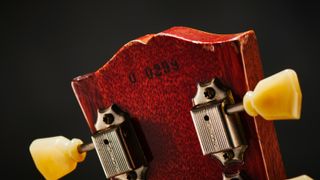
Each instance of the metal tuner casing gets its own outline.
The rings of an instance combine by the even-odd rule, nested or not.
[[[132,124],[128,115],[121,110],[116,105],[112,105],[112,106],[104,110],[98,110],[98,116],[97,121],[95,125],[97,132],[92,136],[92,140],[99,158],[104,171],[107,178],[126,179],[145,179],[146,166],[147,162],[139,142]]]
[[[201,83],[197,85],[197,92],[195,96],[192,100],[193,104],[193,108],[191,110],[191,115],[201,147],[203,155],[212,155],[218,159],[224,166],[232,162],[243,162],[243,155],[247,147],[240,120],[237,114],[227,114],[225,111],[225,107],[234,103],[231,91],[227,90],[217,79],[213,79],[209,82],[205,83]]]

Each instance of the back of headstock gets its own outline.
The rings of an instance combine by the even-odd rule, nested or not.
[[[230,89],[236,102],[239,102],[246,92],[253,89],[257,83],[263,76],[257,41],[253,31],[236,34],[224,35],[212,34],[184,27],[175,27],[157,34],[147,35],[132,41],[123,46],[104,66],[95,72],[73,79],[72,85],[92,133],[98,133],[95,126],[99,111],[103,111],[116,104],[130,116],[135,130],[148,163],[147,179],[221,179],[223,171],[233,171],[233,168],[240,169],[249,177],[255,179],[285,179],[285,174],[273,123],[265,121],[260,117],[251,117],[243,113],[239,113],[246,141],[248,146],[244,158],[244,164],[237,164],[233,167],[226,169],[215,159],[202,155],[200,146],[190,112],[193,107],[192,100],[196,94],[198,83],[210,81],[214,78],[218,78],[222,84]]]

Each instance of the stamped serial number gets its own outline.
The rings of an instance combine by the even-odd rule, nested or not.
[[[177,61],[175,60],[168,61],[166,60],[159,63],[151,65],[153,66],[148,66],[144,68],[143,72],[138,72],[143,74],[141,77],[150,79],[150,80],[154,78],[160,78],[160,77],[165,75],[179,70],[179,65]],[[137,72],[131,72],[128,77],[130,82],[133,83],[139,82],[138,81],[137,77]]]

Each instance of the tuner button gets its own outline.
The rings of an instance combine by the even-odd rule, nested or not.
[[[292,69],[288,69],[280,72],[260,81],[255,88],[254,91],[248,91],[245,95],[243,99],[243,105],[245,110],[249,115],[254,116],[261,115],[264,119],[269,120],[296,119],[300,118],[302,96],[300,88],[298,79],[296,73]]]
[[[313,180],[313,178],[312,178],[307,175],[302,175],[300,176],[288,179],[286,180]]]
[[[86,156],[86,153],[79,153],[78,148],[83,142],[79,139],[74,139],[70,140],[62,136],[57,136],[55,137],[37,139],[32,142],[29,148],[32,157],[37,168],[46,179],[58,179],[64,176],[72,171],[76,168],[78,162],[80,162],[84,160]]]

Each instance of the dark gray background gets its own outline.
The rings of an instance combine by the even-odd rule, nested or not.
[[[1,135],[1,179],[15,179],[23,177],[27,179],[41,179],[40,175],[36,169],[29,154],[28,147],[34,138],[58,135],[64,135],[69,138],[78,137],[86,141],[90,141],[90,133],[79,106],[70,87],[70,80],[79,75],[94,71],[105,63],[122,45],[130,40],[148,33],[159,32],[172,26],[181,25],[218,33],[235,33],[251,29],[255,29],[259,42],[265,75],[270,75],[286,68],[292,68],[296,70],[299,76],[303,93],[303,104],[302,117],[300,121],[283,121],[275,122],[283,158],[288,176],[290,177],[306,173],[314,177],[320,177],[319,172],[320,164],[317,154],[320,150],[318,143],[320,122],[318,116],[319,110],[318,106],[320,89],[318,76],[319,44],[319,5],[310,1],[287,2],[227,1],[153,1],[114,1],[110,0],[98,1],[59,1],[55,0],[34,2],[30,1],[19,2],[11,1],[1,1],[1,67],[0,75],[1,89]],[[75,173],[69,175],[63,179],[104,179],[103,172],[95,153],[88,153],[87,160],[78,167]]]

